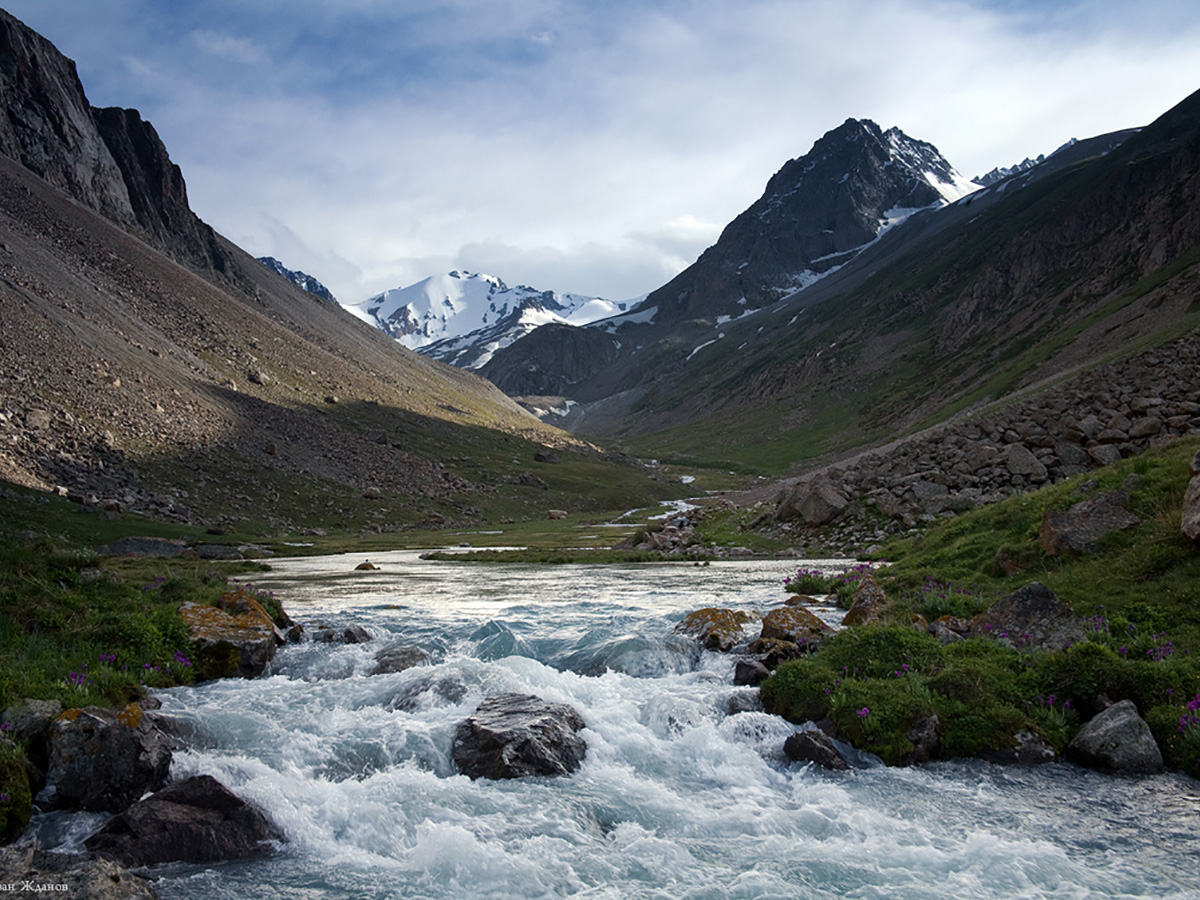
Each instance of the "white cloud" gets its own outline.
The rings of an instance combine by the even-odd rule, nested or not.
[[[207,30],[193,32],[193,39],[198,48],[205,54],[246,65],[256,65],[266,60],[263,48],[255,41]]]
[[[750,0],[742,3],[552,0],[415,0],[406,3],[200,0],[171,14],[149,0],[115,0],[103,10],[88,0],[12,0],[6,5],[76,57],[90,96],[95,82],[104,102],[138,107],[155,125],[184,171],[193,205],[206,220],[257,255],[270,254],[321,279],[348,302],[453,267],[488,270],[510,282],[622,299],[656,288],[693,260],[731,219],[758,197],[770,175],[848,117],[867,117],[933,143],[968,177],[1055,148],[1065,140],[1146,123],[1195,89],[1200,13],[1192,0],[1161,0],[1132,9],[1120,0],[1070,0],[1050,5],[1022,0]]]

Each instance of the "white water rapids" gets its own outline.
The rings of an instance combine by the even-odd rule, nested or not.
[[[781,750],[794,725],[760,711],[730,712],[757,694],[732,685],[733,661],[672,633],[686,611],[712,605],[765,609],[783,603],[782,579],[796,568],[787,562],[589,566],[476,565],[423,561],[413,551],[371,556],[379,572],[352,571],[362,556],[277,560],[254,586],[275,591],[293,618],[305,625],[363,626],[375,639],[360,645],[303,644],[282,648],[267,676],[166,691],[163,710],[193,730],[193,748],[175,756],[173,777],[208,772],[263,809],[288,837],[277,852],[253,861],[158,867],[149,871],[163,897],[383,900],[437,898],[603,898],[607,900],[707,900],[719,898],[870,898],[874,900],[998,900],[1012,898],[1200,898],[1200,783],[1179,775],[1117,779],[1058,763],[1037,768],[1002,767],[971,761],[897,770],[870,764],[839,774],[788,762]],[[456,772],[449,753],[454,731],[485,696],[508,690],[574,706],[586,722],[587,759],[568,777],[475,782]],[[391,644],[418,644],[433,653],[434,663],[391,674],[369,675],[377,651]],[[98,818],[49,817],[42,827],[43,844],[77,845]]]

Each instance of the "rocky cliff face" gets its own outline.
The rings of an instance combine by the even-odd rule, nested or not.
[[[74,65],[49,42],[0,9],[0,151],[66,193],[114,221],[127,226],[136,222],[122,173],[97,127]]]
[[[555,324],[540,327],[515,344],[495,352],[490,361],[479,370],[482,375],[510,396],[551,395],[582,380],[615,360],[618,352],[618,342],[604,330]]]
[[[896,127],[884,132],[872,121],[850,119],[818,140],[810,152],[785,164],[769,181],[761,198],[727,226],[719,239],[696,263],[647,298],[642,307],[657,307],[657,322],[708,315],[734,315],[765,306],[812,282],[831,269],[849,262],[857,250],[875,239],[882,228],[917,209],[960,197],[971,189],[931,144],[911,139]]]
[[[190,210],[182,172],[171,160],[155,129],[134,110],[113,108],[97,109],[89,104],[73,64],[49,42],[0,9],[0,151],[61,190],[122,227],[139,233],[156,247],[188,266],[228,277],[231,262],[211,229]]]

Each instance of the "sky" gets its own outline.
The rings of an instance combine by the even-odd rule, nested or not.
[[[454,269],[491,273],[512,284],[624,300],[655,290],[696,259],[734,217],[760,197],[769,176],[847,118],[866,118],[932,143],[967,178],[1053,150],[1068,140],[1144,125],[1200,87],[1200,3],[1187,0],[659,0],[0,0],[1,6],[45,36],[74,61],[92,105],[134,107],[154,125],[185,177],[192,208],[210,225],[255,256],[269,255],[322,281],[347,304]]]

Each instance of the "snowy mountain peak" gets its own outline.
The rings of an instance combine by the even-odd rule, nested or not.
[[[456,270],[441,275],[431,276],[406,287],[390,289],[358,303],[344,305],[349,312],[383,330],[404,346],[463,368],[476,369],[488,361],[496,349],[507,346],[540,325],[553,322],[580,325],[619,314],[629,308],[630,302],[615,302],[597,297],[541,290],[524,284],[509,288],[502,279],[494,275]]]

